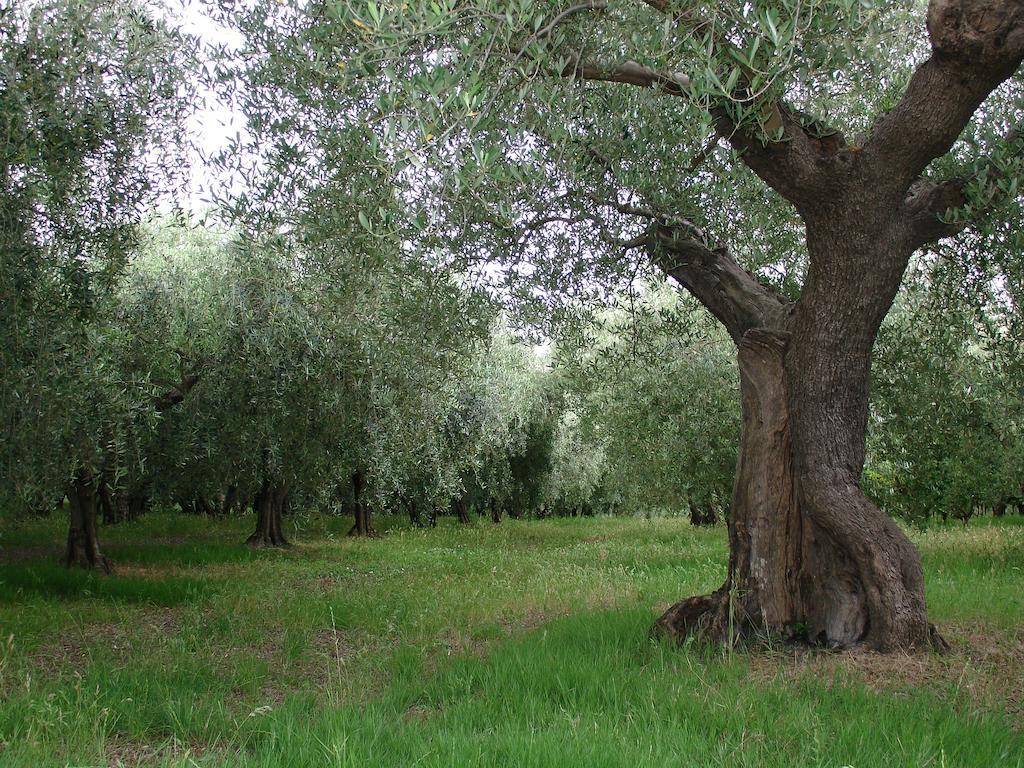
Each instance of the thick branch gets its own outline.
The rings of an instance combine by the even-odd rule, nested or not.
[[[807,131],[799,117],[780,102],[771,106],[766,125],[767,130],[780,130],[779,139],[765,143],[761,138],[735,126],[724,107],[713,111],[717,133],[739,152],[742,160],[764,181],[798,207],[820,199],[823,183],[829,176],[830,169],[819,161],[833,157],[846,144],[837,132],[818,138]],[[585,80],[619,83],[644,88],[654,88],[668,95],[689,98],[690,78],[683,72],[665,73],[629,60],[621,64],[604,64],[583,60],[576,54],[562,72],[562,76]]]
[[[897,191],[908,188],[920,176],[931,161],[946,154],[960,135],[983,100],[1018,69],[1024,56],[1024,4],[1018,0],[930,0],[927,17],[927,26],[932,45],[932,55],[914,73],[901,99],[891,111],[879,119],[865,148],[865,156],[877,169],[879,178],[893,180]]]
[[[788,325],[787,309],[789,303],[782,297],[763,285],[741,267],[725,248],[709,248],[691,232],[660,224],[652,234],[652,257],[665,273],[681,285],[708,309],[724,326],[738,345],[746,332],[754,328],[770,328],[776,330],[786,330]]]
[[[664,73],[632,61],[619,64],[603,64],[582,60],[577,53],[572,57],[561,74],[565,77],[572,77],[583,80],[600,81],[626,84],[644,88],[658,88],[671,95],[681,97],[686,96],[691,81],[685,73]]]
[[[200,380],[200,376],[197,372],[183,376],[179,383],[166,392],[158,396],[154,400],[154,405],[157,411],[162,413],[168,410],[177,404],[183,401],[188,394]]]
[[[973,171],[957,178],[935,181],[921,178],[912,184],[904,200],[903,206],[910,224],[913,246],[917,248],[940,239],[954,236],[968,227],[971,222],[964,219],[950,219],[949,214],[966,203],[965,189],[968,184],[983,176],[988,180],[981,201],[973,208],[973,219],[984,216],[1006,199],[1006,189],[997,183],[1006,177],[1006,169],[994,157],[987,157],[976,163]],[[1020,130],[1015,128],[1008,133],[1002,143],[1008,153],[1003,158],[1017,158],[1024,151]]]
[[[904,203],[912,233],[912,244],[915,249],[932,242],[958,234],[965,227],[961,223],[942,220],[943,216],[951,209],[959,207],[966,201],[963,194],[964,179],[952,179],[938,182],[922,179],[911,186]]]
[[[818,203],[830,183],[834,183],[835,177],[831,161],[845,146],[845,140],[840,133],[823,131],[821,136],[812,135],[804,125],[800,115],[791,111],[783,102],[773,105],[766,129],[780,131],[781,138],[767,143],[747,130],[737,129],[723,108],[713,113],[718,134],[730,143],[742,160],[756,175],[800,210],[806,205]]]

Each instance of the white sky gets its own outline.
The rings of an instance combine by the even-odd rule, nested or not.
[[[178,202],[197,214],[209,208],[210,190],[226,185],[234,191],[241,191],[241,182],[218,177],[204,159],[215,155],[227,147],[230,139],[238,133],[245,134],[245,118],[229,105],[224,103],[206,86],[197,83],[199,108],[188,122],[187,128],[197,151],[189,152],[190,177],[185,199]],[[198,38],[204,46],[225,46],[236,49],[243,43],[242,36],[236,31],[215,23],[205,11],[203,0],[168,0],[161,10],[168,18],[185,32]]]

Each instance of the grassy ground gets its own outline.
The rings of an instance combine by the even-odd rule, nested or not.
[[[925,560],[931,613],[955,648],[950,656],[893,657],[775,652],[727,657],[659,646],[645,637],[656,612],[678,597],[715,587],[724,574],[724,531],[693,530],[684,520],[607,519],[481,523],[464,528],[445,520],[436,530],[409,530],[395,522],[382,540],[353,541],[342,535],[349,521],[315,522],[287,552],[252,552],[240,545],[252,520],[209,521],[170,515],[155,515],[101,532],[119,572],[112,578],[65,570],[54,563],[63,520],[42,520],[0,533],[0,765],[9,768],[48,766],[798,766],[1024,766],[1024,526],[983,524],[914,534]]]

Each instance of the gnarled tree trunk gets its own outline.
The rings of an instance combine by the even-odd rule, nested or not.
[[[348,531],[348,536],[364,536],[375,537],[379,535],[372,526],[371,513],[364,497],[366,482],[366,476],[364,471],[360,469],[353,473],[352,480],[354,526]]]
[[[63,561],[65,565],[99,570],[109,574],[112,570],[111,564],[100,550],[97,534],[96,490],[92,474],[87,469],[79,469],[67,490],[70,507],[70,520],[67,544]]]
[[[800,424],[793,416],[802,389],[791,380],[804,375],[784,366],[790,340],[785,334],[758,329],[748,331],[739,344],[743,422],[740,454],[728,522],[730,553],[727,581],[714,593],[685,600],[671,607],[656,623],[657,631],[680,640],[693,633],[704,639],[728,643],[777,639],[798,639],[829,647],[867,646],[881,650],[920,648],[943,644],[927,622],[921,565],[915,549],[900,529],[864,496],[858,485],[860,467],[834,466],[829,455],[815,445],[803,452],[794,448],[793,432]],[[826,413],[813,415],[804,404],[802,417],[831,425],[836,442],[855,443],[854,437],[837,429]]]
[[[253,506],[257,514],[257,522],[255,531],[247,540],[247,545],[255,547],[285,547],[289,545],[283,533],[283,514],[287,501],[287,486],[280,483],[272,483],[265,479],[253,502]]]
[[[707,640],[733,642],[747,636],[797,635],[801,630],[800,576],[804,568],[802,545],[803,523],[799,511],[791,454],[790,425],[783,366],[788,339],[785,334],[752,329],[738,343],[743,418],[741,444],[728,522],[730,553],[727,581],[714,594],[686,599],[671,607],[657,622],[656,630],[680,640],[692,634]]]
[[[812,267],[801,301],[792,305],[767,291],[722,251],[696,253],[687,246],[687,263],[671,260],[662,264],[722,320],[737,345],[743,410],[741,447],[728,521],[730,554],[727,580],[716,592],[684,600],[671,607],[656,623],[655,631],[680,640],[690,635],[727,644],[771,638],[804,640],[830,647],[867,646],[881,651],[945,646],[927,620],[921,564],[915,548],[902,531],[865,496],[859,486],[863,464],[871,345],[901,277],[900,258],[877,259],[888,266],[848,289],[851,255],[817,259],[826,269]],[[679,257],[680,243],[669,243],[669,251]],[[829,245],[838,253],[843,249],[832,239]],[[810,248],[821,247],[809,233]]]

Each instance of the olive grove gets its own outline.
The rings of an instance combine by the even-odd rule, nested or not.
[[[415,210],[401,219],[425,231],[416,241],[464,261],[498,259],[510,283],[548,304],[617,283],[652,266],[665,273],[716,317],[735,344],[740,370],[743,432],[729,517],[730,575],[719,591],[681,601],[657,622],[664,634],[725,640],[800,633],[829,646],[892,650],[944,645],[927,618],[920,558],[905,534],[860,488],[866,444],[872,347],[913,254],[949,237],[976,237],[988,248],[1014,247],[1019,237],[1005,225],[1017,207],[1019,83],[1014,77],[1024,56],[1024,7],[1006,0],[932,0],[927,4],[868,4],[846,0],[700,4],[667,0],[490,3],[444,1],[399,3],[347,2],[260,9],[236,21],[250,41],[273,39],[264,73],[274,72],[276,104],[290,98],[303,119],[270,123],[260,141],[337,168],[346,134],[360,136],[367,163],[388,164],[405,184],[400,197]]]
[[[921,558],[894,514],[916,525],[1020,508],[1024,434],[1021,302],[1024,298],[1021,137],[1024,6],[1012,0],[790,0],[696,3],[685,0],[412,0],[400,3],[350,0],[204,4],[206,16],[234,33],[232,44],[202,45],[148,3],[44,1],[0,12],[0,302],[2,516],[45,514],[68,499],[67,564],[110,571],[97,526],[127,523],[154,506],[205,515],[252,514],[251,547],[286,547],[304,514],[351,515],[351,536],[377,536],[380,514],[406,514],[412,525],[546,515],[685,514],[698,526],[726,522],[730,554],[725,582],[710,594],[682,598],[657,621],[658,634],[725,643],[789,640],[890,651],[946,647],[927,615]],[[180,195],[198,84],[236,111],[245,126],[208,165],[220,178],[207,219],[167,212]]]

